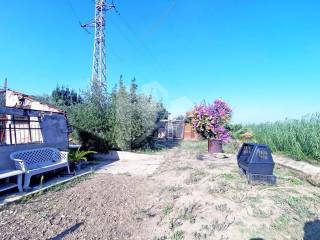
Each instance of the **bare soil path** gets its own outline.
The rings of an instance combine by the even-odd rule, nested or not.
[[[144,166],[138,169],[128,158],[125,167],[119,163],[112,168],[101,171],[80,182],[67,185],[62,189],[50,191],[21,203],[8,206],[0,210],[0,239],[147,239],[155,240],[210,239],[251,239],[259,237],[265,239],[305,239],[316,240],[320,239],[320,190],[292,172],[281,167],[277,167],[276,174],[279,178],[277,187],[247,185],[246,180],[238,174],[235,158],[232,154],[227,158],[217,158],[206,153],[205,142],[183,142],[181,146],[149,156],[151,170]]]

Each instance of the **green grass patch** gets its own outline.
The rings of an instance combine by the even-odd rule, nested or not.
[[[184,238],[184,232],[182,231],[177,231],[175,232],[174,232],[172,236],[171,235],[170,240],[183,240]]]
[[[320,113],[315,114],[303,117],[301,120],[290,120],[280,121],[272,123],[266,123],[250,125],[247,127],[253,132],[254,136],[256,142],[269,145],[273,152],[282,153],[291,157],[297,160],[301,160],[308,161],[312,163],[320,164],[320,117]]]
[[[187,140],[180,142],[180,148],[183,152],[183,150],[190,152],[199,153],[207,152],[208,143],[207,140]]]
[[[272,223],[271,227],[278,231],[284,231],[288,230],[289,220],[290,222],[290,217],[288,213],[284,213],[279,217]]]
[[[230,173],[224,173],[220,175],[222,176],[220,177],[222,177],[226,180],[228,181],[232,181],[232,180],[236,179],[236,176]]]
[[[168,215],[173,212],[173,205],[166,205],[164,209],[163,208],[163,213],[164,215]]]

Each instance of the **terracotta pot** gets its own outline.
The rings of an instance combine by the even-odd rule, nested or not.
[[[221,140],[209,139],[208,142],[208,152],[211,153],[222,153],[223,151],[222,145],[222,141]]]
[[[190,123],[186,123],[184,127],[184,140],[198,140],[199,137],[197,133],[192,129],[192,125]]]

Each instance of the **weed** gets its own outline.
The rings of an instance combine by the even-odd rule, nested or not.
[[[229,173],[224,173],[220,175],[226,180],[230,181],[235,179],[235,176],[233,174]]]
[[[288,214],[289,213],[284,213],[274,221],[271,226],[273,228],[276,230],[281,231],[287,230],[288,229],[288,225],[290,220],[290,218]]]
[[[272,214],[271,210],[270,212],[267,212],[263,210],[260,208],[254,207],[253,210],[252,216],[258,218],[269,218]]]
[[[166,240],[169,238],[166,236],[162,236],[158,237],[154,237],[153,240]]]
[[[248,202],[250,206],[255,206],[255,204],[257,204],[262,203],[262,199],[260,197],[256,196],[257,197],[247,197],[247,199],[246,199]]]
[[[232,211],[228,206],[226,203],[224,204],[220,204],[215,206],[215,209],[218,211],[227,213],[231,213]]]
[[[218,182],[214,187],[210,187],[208,191],[210,195],[211,194],[223,194],[227,192],[231,187],[228,183],[224,182]]]
[[[173,205],[169,205],[165,206],[165,208],[163,210],[163,214],[166,215],[170,215],[168,214],[172,213],[173,209]]]
[[[241,204],[245,202],[247,198],[247,194],[249,193],[246,192],[238,192],[232,195],[230,200],[234,201],[236,203]]]
[[[320,192],[316,191],[318,192],[314,192],[312,193],[319,201],[320,199]]]
[[[306,219],[312,216],[313,214],[305,204],[305,203],[301,198],[292,196],[290,196],[286,199],[286,203],[288,204],[292,211],[296,213],[300,218],[305,219]]]
[[[183,223],[180,218],[174,218],[170,219],[169,225],[169,229],[172,230],[173,230],[177,227],[181,226]]]
[[[231,220],[228,219],[228,216],[226,216],[224,220],[220,221],[219,219],[215,219],[208,225],[203,225],[202,228],[203,231],[207,232],[208,235],[211,236],[216,234],[216,232],[219,232],[227,230],[235,221],[235,218],[234,218]]]
[[[286,177],[280,177],[289,183],[293,185],[303,185],[304,181],[296,177],[288,176],[284,176]]]
[[[189,184],[193,184],[197,183],[207,175],[207,173],[203,171],[196,169],[198,170],[196,170],[190,174],[190,175],[185,181],[185,183],[189,185]]]
[[[186,207],[185,207],[180,211],[179,218],[184,220],[188,220],[191,223],[195,223],[196,219],[197,215],[196,217],[195,211],[201,207],[201,205],[197,203],[192,203],[190,206]]]
[[[184,238],[184,232],[182,231],[176,231],[170,238],[170,240],[183,240]]]
[[[40,217],[44,219],[48,219],[49,218],[49,214],[45,212],[41,212],[43,213],[40,213]]]
[[[205,233],[194,232],[193,234],[193,238],[196,240],[207,239],[207,234]]]
[[[306,219],[312,216],[313,216],[313,214],[306,205],[306,202],[300,197],[291,196],[285,197],[286,198],[277,195],[272,197],[275,203],[288,211],[290,211],[295,213],[298,215],[299,219]]]

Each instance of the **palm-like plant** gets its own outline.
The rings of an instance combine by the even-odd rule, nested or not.
[[[90,154],[97,153],[94,151],[84,151],[80,150],[80,148],[76,149],[78,150],[69,153],[69,158],[71,163],[72,162],[77,163],[83,161],[87,161],[87,156]]]

